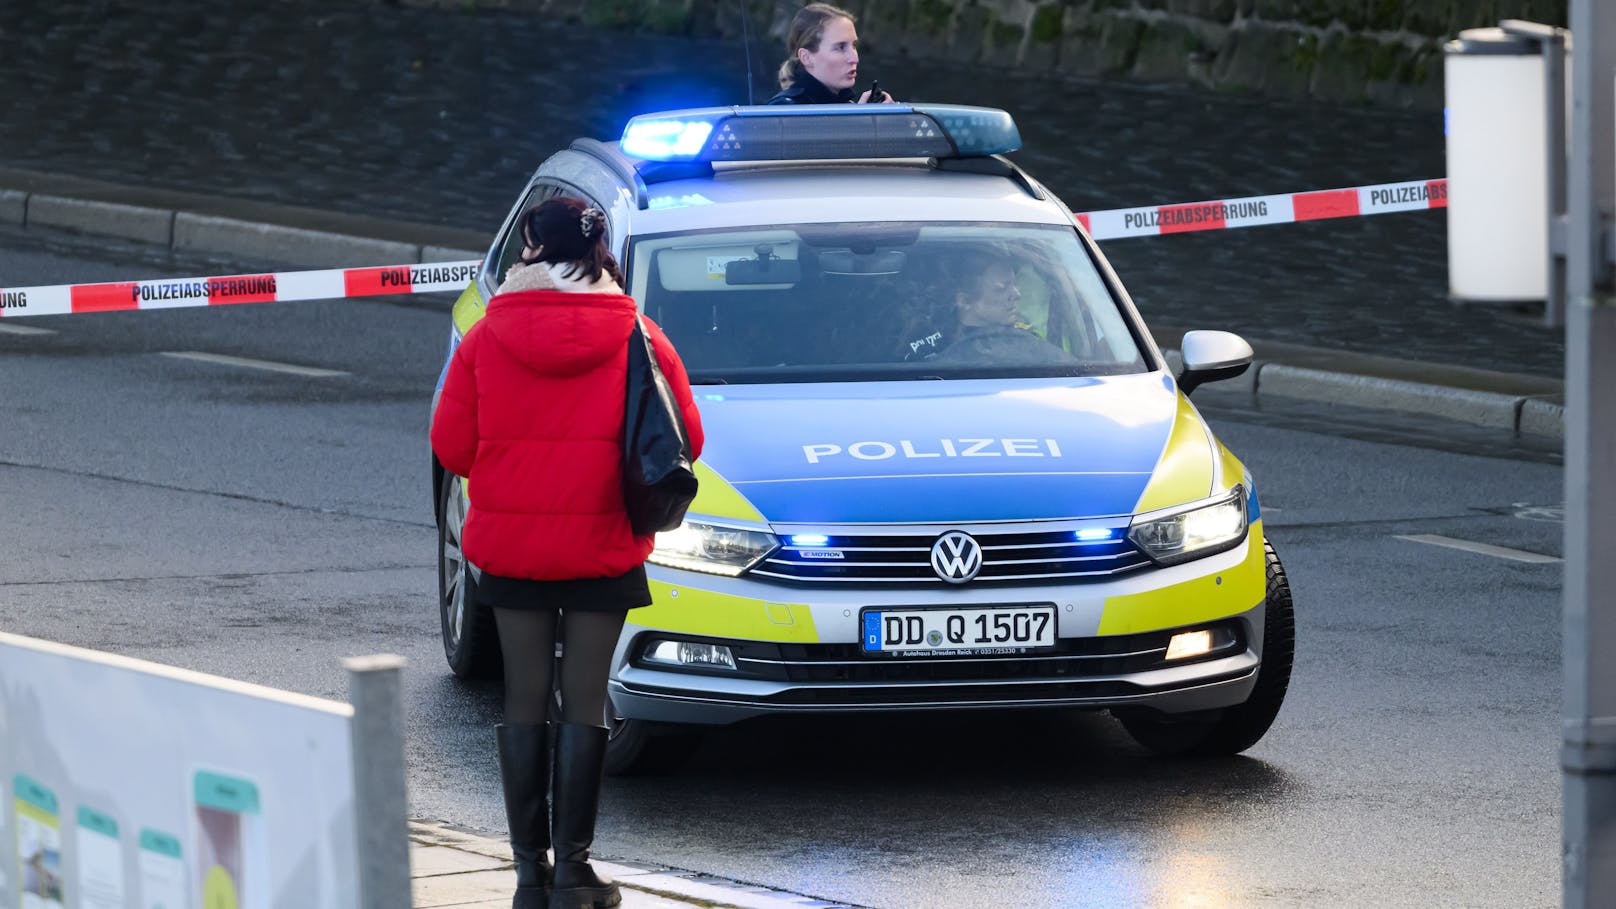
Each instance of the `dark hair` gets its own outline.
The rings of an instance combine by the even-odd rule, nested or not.
[[[794,17],[787,31],[787,43],[788,56],[779,69],[778,78],[782,88],[790,87],[805,72],[799,59],[798,52],[801,48],[817,53],[827,23],[833,19],[842,18],[855,23],[854,16],[845,10],[827,3],[816,2],[807,4]]]
[[[970,246],[951,251],[939,272],[954,293],[973,293],[978,290],[989,269],[998,266],[1014,269],[1006,251],[992,247]]]
[[[590,282],[598,281],[603,271],[622,287],[626,286],[619,267],[606,245],[606,219],[603,212],[576,198],[554,197],[528,209],[521,217],[520,222],[524,247],[520,259],[527,264],[539,262],[566,266],[561,276],[571,279],[581,276]]]

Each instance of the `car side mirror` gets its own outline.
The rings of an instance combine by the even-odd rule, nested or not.
[[[1251,365],[1254,355],[1252,348],[1244,339],[1232,333],[1221,331],[1198,330],[1187,332],[1181,342],[1183,368],[1177,379],[1180,390],[1187,395],[1201,384],[1233,378],[1243,374]]]

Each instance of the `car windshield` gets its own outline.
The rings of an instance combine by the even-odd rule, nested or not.
[[[1072,228],[1024,224],[875,222],[789,225],[643,236],[635,239],[629,255],[630,291],[673,341],[695,383],[735,383],[1114,375],[1145,371],[1144,359],[1119,306]]]

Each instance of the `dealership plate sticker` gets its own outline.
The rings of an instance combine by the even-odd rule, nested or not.
[[[1052,603],[1022,606],[951,609],[867,609],[862,612],[862,650],[867,654],[939,655],[1021,654],[1033,649],[1053,647],[1056,640],[1056,612]]]

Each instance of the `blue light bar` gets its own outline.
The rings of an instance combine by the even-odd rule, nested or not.
[[[746,161],[891,158],[973,157],[1006,153],[1020,148],[1020,133],[1007,111],[990,108],[934,104],[889,104],[867,105],[833,104],[708,108],[648,114],[635,117],[626,125],[620,146],[625,154],[641,159],[659,161]]]
[[[791,545],[802,546],[817,546],[826,544],[828,541],[828,536],[821,534],[794,534],[789,538]]]
[[[651,160],[694,160],[704,147],[712,128],[712,123],[701,120],[666,119],[642,120],[636,118],[626,126],[622,141],[623,152],[635,157]]]
[[[1077,540],[1086,542],[1093,541],[1112,539],[1114,535],[1114,530],[1107,528],[1085,528],[1075,532],[1075,536]]]
[[[959,156],[984,156],[1009,153],[1022,147],[1019,131],[1012,117],[1005,111],[999,109],[956,105],[927,104],[915,106],[916,110],[934,118],[959,149]]]

